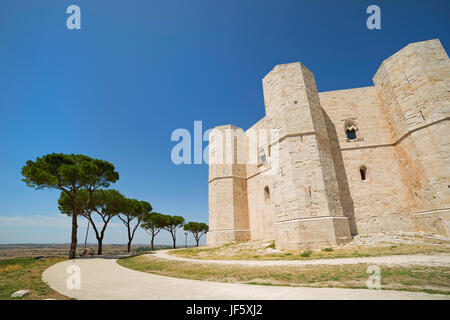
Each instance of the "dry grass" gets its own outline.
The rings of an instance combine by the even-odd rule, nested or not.
[[[420,233],[397,233],[395,234],[386,234],[366,235],[360,236],[348,244],[336,247],[316,250],[293,251],[289,250],[275,250],[275,241],[252,241],[228,244],[220,247],[207,247],[180,249],[172,251],[169,253],[182,257],[198,259],[219,260],[301,260],[364,257],[391,255],[425,254],[450,253],[450,240],[435,235]]]
[[[0,244],[0,259],[9,258],[27,257],[46,256],[56,256],[67,257],[70,249],[70,244]],[[117,255],[126,253],[127,249],[127,245],[115,244],[103,244],[103,255]],[[139,252],[144,250],[148,250],[148,246],[138,245],[132,245],[131,250],[134,252]],[[81,254],[84,248],[84,244],[78,244],[77,250],[77,254]],[[91,244],[93,243],[87,245],[87,249],[93,248],[97,252],[97,244]]]
[[[24,289],[31,291],[27,295],[21,298],[16,298],[14,299],[39,300],[51,298],[52,299],[68,299],[68,298],[52,290],[47,284],[42,281],[42,272],[50,266],[54,264],[66,260],[57,256],[53,258],[47,258],[44,260],[39,260],[32,258],[22,258],[6,259],[0,260],[0,300],[11,299],[11,294],[16,291]]]
[[[171,251],[168,253],[175,255],[188,258],[215,260],[303,260],[322,259],[339,258],[364,257],[390,255],[424,254],[441,253],[450,253],[450,249],[446,247],[431,245],[391,245],[372,247],[361,246],[337,248],[333,248],[332,251],[327,248],[319,251],[290,251],[286,250],[281,252],[273,253],[269,253],[259,252],[255,250],[236,250],[231,254],[224,252],[223,247],[213,248],[196,248],[180,249]]]
[[[255,267],[230,265],[202,264],[160,259],[147,255],[143,255],[134,257],[121,259],[117,261],[122,266],[141,271],[167,276],[200,280],[267,285],[322,287],[362,288],[366,288],[366,281],[369,276],[367,272],[368,264],[361,264],[330,266],[324,265],[293,267],[279,267],[273,266]],[[381,266],[381,281],[382,289],[389,289],[450,294],[450,268],[446,267],[404,266]]]
[[[22,268],[20,265],[16,264],[10,264],[12,265],[8,265],[0,267],[0,274],[7,273],[9,272],[18,270]]]

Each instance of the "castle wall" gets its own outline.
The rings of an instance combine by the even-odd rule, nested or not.
[[[381,105],[386,117],[392,128],[396,153],[400,166],[409,185],[414,201],[412,208],[420,228],[428,228],[431,220],[442,230],[448,228],[448,217],[450,210],[449,179],[450,181],[450,161],[449,157],[450,145],[449,137],[450,127],[450,61],[443,47],[438,39],[414,43],[405,47],[384,61],[373,78]]]
[[[348,219],[344,215],[342,210],[326,125],[313,74],[301,62],[276,66],[263,80],[263,87],[267,118],[273,119],[273,123],[279,131],[279,135],[271,153],[278,156],[279,163],[278,167],[279,171],[273,174],[273,202],[275,210],[275,235],[277,248],[289,249],[310,248],[325,245],[334,245],[348,241],[350,237]]]
[[[246,132],[246,156],[248,160],[252,159],[253,161],[247,164],[247,191],[248,201],[249,223],[252,240],[271,239],[275,239],[275,231],[274,227],[275,217],[275,210],[272,198],[273,188],[273,175],[267,174],[271,167],[269,162],[263,163],[259,163],[257,151],[263,149],[268,158],[270,154],[270,135],[268,130],[272,125],[273,121],[268,117],[264,117],[248,130]],[[267,197],[265,194],[265,188],[268,188],[269,193]],[[252,149],[256,154],[249,155]]]
[[[408,190],[402,180],[401,170],[398,164],[392,147],[378,147],[365,149],[346,151],[341,152],[344,161],[350,188],[350,193],[354,203],[356,223],[359,234],[376,232],[395,231],[401,230],[406,231],[416,231],[415,227],[415,223],[410,212],[410,206],[411,202],[408,196]],[[367,167],[366,181],[362,181],[359,170],[362,163]]]
[[[273,203],[271,198],[266,198],[264,188],[269,187],[269,192],[273,192],[272,183],[272,179],[263,175],[259,174],[247,180],[247,184],[249,201],[249,206],[248,206],[250,226],[251,236],[253,240],[271,239],[275,239],[275,231],[274,227],[275,217],[275,213]]]
[[[208,245],[215,246],[231,242],[250,240],[250,232],[249,227],[246,171],[245,156],[240,159],[241,152],[245,153],[245,142],[243,130],[235,126],[227,125],[214,128],[210,135],[210,141],[209,192],[209,231],[207,235],[207,241]]]
[[[342,206],[344,210],[344,214],[349,217],[352,234],[400,230],[415,231],[415,224],[410,211],[412,201],[407,184],[398,163],[392,141],[392,133],[377,99],[377,94],[374,87],[359,88],[318,93],[327,119],[327,125],[332,147],[332,152],[338,178]],[[344,128],[345,121],[351,119],[358,127],[356,140],[347,139]],[[366,167],[366,180],[361,180],[360,167]]]

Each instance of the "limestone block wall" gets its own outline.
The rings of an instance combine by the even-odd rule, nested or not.
[[[396,141],[409,132],[429,123],[449,117],[450,113],[449,104],[450,99],[449,82],[450,62],[446,52],[438,39],[413,43],[408,45],[384,61],[373,78],[374,83],[388,121],[393,129],[393,136]]]
[[[250,240],[250,235],[248,213],[247,184],[245,159],[245,139],[243,130],[237,127],[230,125],[217,127],[210,133],[210,139],[209,194],[209,231],[207,237],[207,244],[213,246],[224,244],[228,242]],[[243,152],[244,156],[240,159],[241,152]]]
[[[395,145],[395,150],[396,156],[407,180],[413,197],[412,208],[412,212],[419,212],[428,211],[450,207],[450,190],[448,182],[450,179],[450,161],[448,155],[450,149],[450,145],[447,137],[450,137],[450,126],[448,121],[443,121],[417,131],[412,132]]]
[[[331,244],[350,240],[350,234],[348,220],[343,214],[326,125],[313,74],[306,67],[299,63],[276,66],[263,80],[263,86],[267,117],[272,119],[280,131],[280,136],[275,146],[279,159],[279,173],[273,176],[273,200],[276,218],[275,226],[276,244],[280,248],[310,248],[320,245],[317,240],[324,234],[330,235],[327,241]],[[336,239],[336,225],[334,217],[338,217],[345,222],[340,224],[346,231],[340,239]],[[286,241],[286,232],[288,232],[290,241]]]
[[[432,219],[438,220],[442,218],[441,214],[442,210],[450,210],[450,197],[449,193],[450,165],[449,155],[450,149],[449,137],[450,93],[450,61],[439,40],[435,39],[410,44],[383,62],[373,79],[382,108],[392,128],[396,155],[408,183],[414,199],[412,210],[420,215],[419,223],[424,220],[423,214],[427,213],[438,216]]]
[[[407,189],[402,179],[401,170],[395,158],[393,147],[378,147],[364,149],[343,151],[342,154],[352,199],[353,199],[357,229],[359,234],[400,230],[407,231],[416,231],[415,223],[410,212],[411,200]],[[362,180],[359,170],[362,164],[367,167],[366,180]]]
[[[293,63],[275,67],[263,80],[263,86],[267,117],[273,118],[276,125],[280,130],[280,137],[277,145],[280,163],[280,173],[274,176],[274,203],[278,221],[303,217],[320,216],[342,216],[342,209],[340,205],[338,188],[328,141],[327,131],[313,74],[306,67],[299,63]]]
[[[271,239],[275,239],[275,231],[274,227],[275,219],[275,212],[271,197],[273,192],[272,184],[269,178],[259,174],[247,180],[247,189],[249,202],[248,207],[250,225],[251,237],[254,240]],[[265,190],[266,186],[269,191],[269,197],[266,197]]]
[[[410,184],[410,189],[414,198],[414,204],[411,209],[417,221],[419,229],[429,231],[433,229],[437,232],[450,236],[449,220],[450,214],[450,189],[449,185],[450,177],[450,163],[448,155],[450,148],[448,144],[448,138],[450,135],[450,126],[448,121],[443,121],[426,127],[422,130],[412,132],[399,143],[395,147],[396,153],[400,163]],[[430,228],[431,224],[435,227]]]
[[[275,239],[275,231],[274,227],[275,219],[275,211],[272,197],[273,195],[273,176],[269,171],[271,168],[271,153],[270,148],[271,136],[270,136],[273,123],[269,117],[264,117],[253,126],[246,131],[246,152],[247,164],[246,168],[247,174],[247,191],[248,203],[249,223],[252,240],[271,239]],[[258,157],[259,150],[263,150],[267,160],[265,163],[261,163]],[[266,187],[268,192],[266,193]]]
[[[377,93],[375,87],[363,87],[359,88],[322,92],[319,93],[320,101],[326,114],[330,119],[335,128],[336,134],[341,149],[358,148],[391,144],[392,140],[392,133],[389,125],[382,111],[377,97]],[[344,128],[344,124],[347,120],[351,120],[355,122],[357,126],[357,139],[352,141],[347,139]]]
[[[281,248],[290,250],[307,249],[305,250],[334,246],[348,242],[349,238],[348,221],[347,217],[315,217],[313,218],[301,219],[291,223],[286,221],[277,223],[276,234],[277,232],[276,242],[276,246]]]
[[[411,231],[417,230],[410,210],[413,200],[408,189],[408,184],[397,161],[392,139],[392,134],[388,123],[378,102],[375,87],[366,87],[353,89],[324,92],[319,94],[321,102],[325,112],[327,127],[332,147],[332,152],[339,186],[341,202],[345,215],[349,217],[352,234],[400,230]],[[344,124],[347,120],[353,121],[357,126],[357,139],[353,140],[346,139]],[[360,170],[363,166],[366,170],[366,180],[362,180]]]

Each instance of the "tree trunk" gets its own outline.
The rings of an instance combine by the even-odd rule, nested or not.
[[[173,234],[172,236],[173,240],[173,247],[175,250],[176,246],[176,238]]]
[[[196,245],[198,248],[199,244],[199,238],[197,239],[196,237]]]
[[[152,237],[151,242],[151,251],[154,251],[154,237]]]
[[[130,225],[130,221],[128,217],[127,218],[127,229],[128,239],[127,248],[127,252],[130,253],[131,249],[131,236]]]
[[[102,240],[104,239],[100,238],[97,238],[98,242],[98,250],[97,255],[102,255]]]
[[[78,215],[75,209],[72,215],[72,228],[71,243],[69,255],[69,259],[74,259],[76,258],[77,240],[77,217]]]

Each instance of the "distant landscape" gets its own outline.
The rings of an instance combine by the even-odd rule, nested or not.
[[[10,258],[43,256],[47,257],[56,256],[62,256],[66,257],[68,255],[70,244],[0,244],[0,259]],[[127,248],[126,244],[103,244],[103,252],[105,255],[126,254]],[[136,244],[131,247],[132,252],[141,252],[149,250],[149,245],[141,244]],[[96,251],[97,244],[89,243],[85,246],[88,251],[92,248]],[[78,243],[77,254],[81,254],[84,249],[84,243],[79,245]],[[172,246],[166,245],[155,245],[156,249],[170,248]]]

